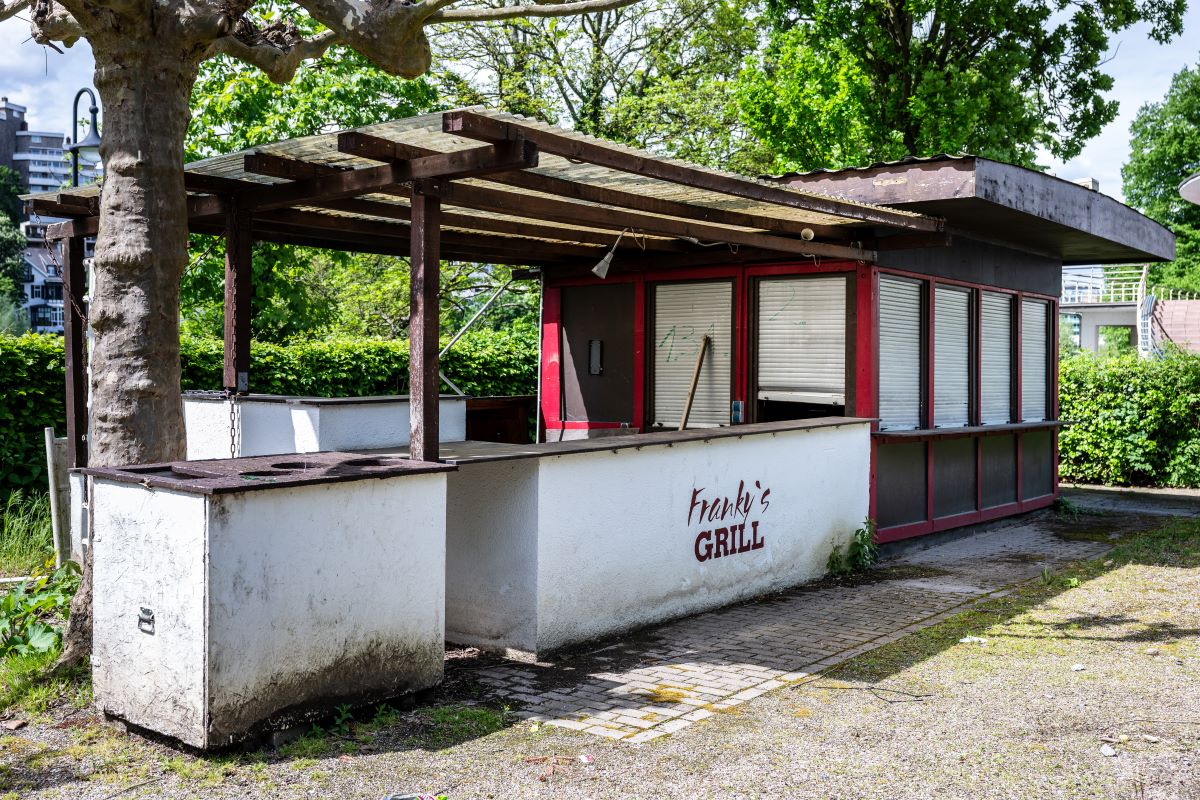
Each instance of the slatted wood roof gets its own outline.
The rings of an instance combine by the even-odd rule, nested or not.
[[[941,238],[942,221],[922,214],[856,202],[661,157],[521,117],[477,108],[421,115],[346,131],[283,141],[191,163],[185,167],[191,229],[202,232],[222,233],[231,196],[251,212],[254,238],[340,249],[407,255],[413,192],[441,197],[443,257],[488,262],[539,265],[594,261],[616,243],[632,258],[668,257],[687,264],[698,255],[778,258],[785,254],[874,260],[872,245],[879,231],[904,233],[925,246]],[[74,219],[50,233],[61,237],[96,232],[99,191],[95,186],[29,198],[35,211]]]

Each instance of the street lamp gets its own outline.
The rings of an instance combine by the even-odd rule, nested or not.
[[[73,105],[72,124],[72,143],[69,148],[72,155],[72,187],[79,187],[79,167],[81,155],[85,155],[92,161],[98,160],[101,141],[98,129],[97,115],[99,110],[94,92],[87,88],[82,88],[75,96]],[[78,137],[78,129],[79,119],[78,108],[80,98],[86,93],[91,101],[90,112],[90,123],[87,135],[81,142]]]

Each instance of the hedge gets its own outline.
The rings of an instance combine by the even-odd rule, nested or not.
[[[46,488],[44,428],[52,425],[60,435],[65,435],[64,350],[62,336],[25,334],[19,337],[0,333],[0,500],[6,497],[13,488],[27,488],[41,492]]]
[[[27,486],[37,489],[46,486],[43,429],[52,425],[61,436],[65,431],[63,339],[53,335],[26,335],[17,337],[0,333],[0,499],[12,489]],[[408,341],[350,339],[280,345],[253,343],[251,349],[251,388],[256,393],[317,396],[361,396],[407,392]],[[537,332],[533,326],[519,324],[506,331],[473,330],[459,340],[442,361],[442,371],[466,393],[475,396],[531,394],[536,391],[537,357]],[[223,345],[220,340],[186,337],[181,342],[182,389],[220,390],[222,382]]]
[[[1064,480],[1116,485],[1200,487],[1200,355],[1176,352],[1157,360],[1140,359],[1134,354],[1101,359],[1086,353],[1063,359],[1060,368],[1060,418],[1074,422],[1060,433],[1060,474]]]

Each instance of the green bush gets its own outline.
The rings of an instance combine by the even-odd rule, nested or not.
[[[51,335],[0,336],[0,493],[1,500],[14,488],[31,488],[42,492],[46,485],[43,428],[53,425],[60,436],[65,432],[63,337]],[[336,397],[407,393],[408,374],[408,342],[393,340],[342,339],[285,344],[252,343],[250,385],[254,393]],[[442,361],[442,371],[467,394],[479,396],[533,394],[536,390],[538,339],[537,326],[518,321],[505,330],[474,329],[459,340]],[[181,342],[182,389],[220,390],[222,383],[223,343],[215,339],[184,337]]]
[[[0,594],[0,659],[13,655],[28,655],[56,650],[61,646],[62,626],[69,614],[70,601],[80,584],[80,567],[70,560],[55,570],[53,558],[46,563],[46,570]]]
[[[65,430],[64,342],[61,336],[28,334],[19,336],[0,334],[0,461],[0,501],[15,487],[42,493],[46,490],[44,427],[54,426],[61,436]]]
[[[1073,423],[1060,432],[1060,475],[1066,480],[1117,485],[1200,487],[1200,356],[1175,351],[1160,359],[1139,359],[1135,354],[1101,359],[1086,353],[1064,359],[1060,365],[1060,417]]]

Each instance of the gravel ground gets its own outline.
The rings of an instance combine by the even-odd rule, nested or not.
[[[940,798],[1200,798],[1200,521],[1125,539],[1114,552],[982,603],[947,621],[865,654],[826,674],[775,691],[679,732],[639,747],[520,721],[511,714],[473,703],[469,669],[429,705],[380,715],[374,722],[344,725],[340,733],[304,739],[275,752],[199,757],[97,724],[88,712],[61,705],[21,730],[0,736],[0,797],[43,798],[380,798],[392,792],[441,792],[452,798]],[[1078,528],[1106,537],[1102,521],[1085,516]]]

